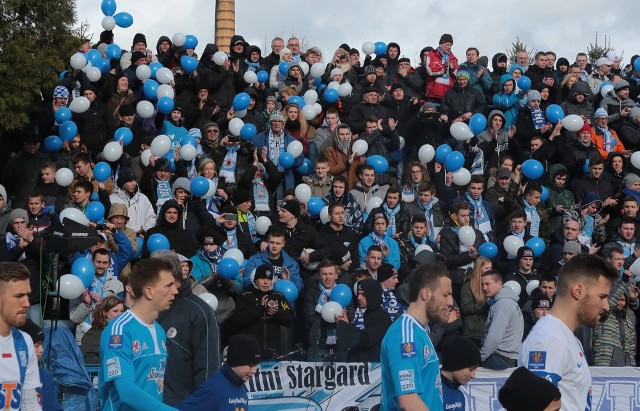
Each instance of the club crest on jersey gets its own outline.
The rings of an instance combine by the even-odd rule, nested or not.
[[[529,353],[529,357],[528,368],[531,370],[538,370],[546,368],[546,351],[532,351]]]
[[[173,338],[177,335],[177,331],[176,328],[172,327],[170,327],[166,334],[168,338]]]
[[[26,352],[22,350],[18,352],[21,367],[27,367],[27,359]]]
[[[429,348],[426,344],[424,347],[424,358],[425,360],[429,360],[431,353]]]
[[[402,358],[411,358],[416,356],[415,345],[413,342],[406,342],[401,344],[401,354]]]
[[[115,349],[123,347],[122,346],[122,336],[120,335],[113,335],[110,337],[109,344],[109,348]]]
[[[136,339],[133,343],[133,347],[132,347],[134,355],[135,354],[140,354],[141,350],[141,346],[139,341],[137,340]]]

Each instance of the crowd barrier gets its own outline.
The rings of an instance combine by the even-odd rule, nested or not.
[[[259,372],[246,383],[250,399],[251,411],[274,411],[278,410],[299,411],[339,411],[354,410],[367,411],[380,402],[381,388],[381,369],[379,363],[323,363],[301,362],[265,362],[260,364]],[[629,367],[620,368],[592,367],[591,372],[593,377],[592,394],[592,411],[601,411],[640,410],[640,369]],[[475,378],[461,388],[465,395],[466,409],[473,411],[497,411],[502,408],[498,400],[498,392],[513,369],[501,371],[493,371],[480,368]]]

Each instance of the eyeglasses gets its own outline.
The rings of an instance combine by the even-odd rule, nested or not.
[[[217,129],[210,129],[205,132],[209,133],[219,133],[219,130]]]

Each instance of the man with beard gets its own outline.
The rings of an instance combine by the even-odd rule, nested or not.
[[[538,321],[523,344],[518,360],[518,366],[525,366],[534,373],[554,383],[562,392],[563,406],[571,410],[588,409],[591,403],[591,387],[592,379],[582,345],[573,334],[581,324],[594,328],[604,320],[609,311],[608,296],[612,281],[617,280],[618,274],[610,264],[600,257],[593,255],[578,255],[565,264],[559,274],[557,295],[549,314]]]

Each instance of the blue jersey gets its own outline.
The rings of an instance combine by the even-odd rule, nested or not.
[[[390,326],[382,342],[381,352],[382,386],[381,409],[386,410],[400,410],[398,402],[398,396],[408,394],[418,394],[421,399],[431,410],[443,410],[443,400],[438,357],[428,335],[428,329],[424,327],[412,316],[405,313]]]
[[[167,357],[166,342],[166,336],[162,327],[156,322],[151,325],[146,324],[129,310],[110,322],[102,333],[100,342],[101,352],[101,366],[99,371],[100,395],[103,411],[120,410],[124,411],[134,409],[121,402],[119,395],[115,387],[114,381],[119,378],[128,377],[132,378],[136,386],[161,402],[164,384],[164,375]]]

